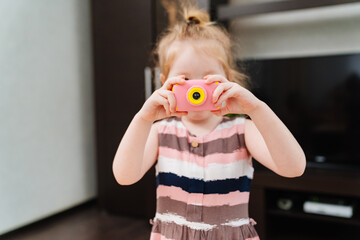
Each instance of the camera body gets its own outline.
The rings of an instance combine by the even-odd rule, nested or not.
[[[212,99],[213,93],[219,83],[218,82],[214,82],[210,84],[205,84],[205,80],[199,79],[193,80],[188,80],[183,84],[177,84],[173,86],[172,90],[175,96],[176,100],[176,111],[180,112],[197,111],[206,111],[217,110],[218,108],[213,104]]]

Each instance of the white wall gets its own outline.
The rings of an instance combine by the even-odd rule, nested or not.
[[[0,234],[4,233],[74,206],[92,198],[96,195],[94,121],[91,58],[90,8],[88,0],[0,0]]]
[[[238,46],[236,53],[239,58],[272,58],[295,57],[324,55],[354,53],[360,53],[360,3],[353,3],[317,8],[259,15],[243,18],[234,19],[231,23],[231,31],[235,38]],[[232,0],[232,4],[244,4],[265,1],[263,0]],[[266,0],[267,2],[272,0]]]

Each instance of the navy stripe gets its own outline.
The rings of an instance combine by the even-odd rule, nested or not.
[[[221,194],[226,194],[238,190],[241,192],[249,192],[250,188],[251,180],[247,176],[243,176],[239,178],[235,179],[230,179],[210,181],[206,181],[184,177],[184,176],[181,177],[175,174],[171,173],[165,173],[161,172],[156,176],[156,181],[157,187],[159,184],[167,186],[174,186],[182,188],[185,191],[189,193],[197,193],[212,194],[216,193]]]

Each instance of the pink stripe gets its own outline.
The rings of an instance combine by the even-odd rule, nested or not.
[[[159,185],[157,188],[157,197],[170,197],[171,199],[187,203],[188,204],[200,204],[204,206],[214,206],[229,205],[231,206],[250,202],[249,201],[249,192],[243,192],[237,191],[226,194],[211,194],[189,193],[178,187],[173,186],[169,186]]]
[[[245,240],[260,240],[260,238],[259,237],[256,237],[252,238],[248,238]]]
[[[215,163],[225,164],[235,162],[241,160],[248,160],[249,156],[247,151],[244,147],[232,153],[216,153],[208,155],[204,157],[193,154],[189,152],[179,151],[178,150],[166,147],[159,147],[159,156],[167,157],[168,158],[177,159],[181,161],[184,161],[193,162],[202,167],[207,167],[208,164]]]
[[[215,130],[210,134],[209,134],[204,137],[195,137],[189,136],[189,139],[198,141],[200,143],[207,142],[215,140],[219,138],[226,138],[230,137],[236,133],[243,133],[244,131],[244,124],[236,124],[238,125],[233,125],[233,127],[223,129]],[[179,137],[186,137],[188,136],[187,131],[185,128],[177,128],[176,126],[172,126],[160,125],[158,129],[160,133],[177,135]]]
[[[159,233],[156,233],[152,232],[150,236],[150,240],[173,240],[175,239],[171,239],[167,238]]]

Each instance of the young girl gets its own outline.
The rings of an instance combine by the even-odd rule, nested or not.
[[[113,172],[118,183],[124,185],[129,185],[138,182],[156,161],[157,199],[157,207],[154,219],[150,239],[204,239],[208,240],[229,239],[259,239],[254,227],[254,222],[248,215],[249,190],[253,172],[251,157],[281,176],[296,177],[303,174],[305,167],[305,156],[300,146],[290,132],[268,106],[243,87],[244,75],[236,71],[231,52],[230,38],[224,30],[210,22],[207,13],[196,9],[185,11],[184,21],[176,24],[159,41],[157,51],[163,86],[153,93],[133,119],[120,143],[113,162]],[[202,79],[208,84],[215,82],[219,83],[211,99],[219,109],[212,112],[208,111],[180,113],[175,111],[176,101],[171,89],[174,84],[182,84],[189,79]],[[224,116],[229,113],[249,115],[251,120],[240,117],[229,118]]]

